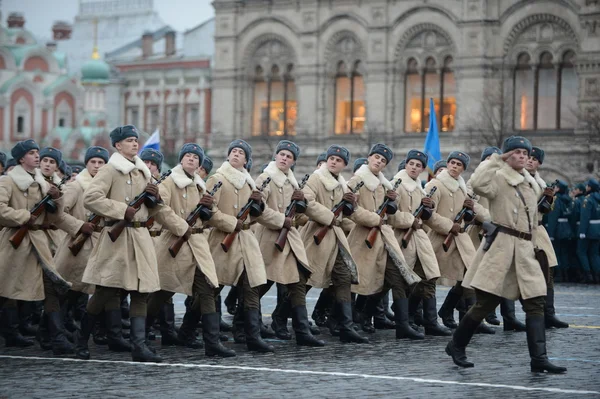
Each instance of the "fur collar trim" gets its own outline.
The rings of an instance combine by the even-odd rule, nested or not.
[[[14,182],[21,191],[26,191],[35,181],[39,184],[44,195],[46,194],[50,186],[39,169],[35,169],[35,176],[33,177],[27,172],[25,170],[21,165],[18,165],[6,174],[11,177]]]
[[[542,190],[543,190],[548,187],[547,186],[546,182],[542,179],[538,171],[537,170],[533,176],[533,177],[541,189]]]
[[[84,191],[88,188],[93,178],[86,168],[82,172],[77,175],[75,179],[79,184]]]
[[[298,189],[299,186],[297,181],[291,168],[286,175],[281,170],[277,168],[275,161],[271,161],[268,165],[264,170],[264,173],[267,173],[271,179],[272,182],[278,187],[283,187],[286,181],[289,181],[294,189]]]
[[[51,179],[53,184],[57,186],[61,183],[61,179],[57,173],[56,172],[52,175]]]
[[[386,179],[381,171],[377,176],[372,173],[367,165],[362,165],[355,173],[355,175],[360,176],[362,180],[369,191],[373,192],[377,189],[380,184],[387,190],[391,190],[392,186],[390,182]]]
[[[412,179],[405,170],[401,170],[394,176],[394,180],[399,178],[402,179],[401,185],[405,188],[407,192],[411,193],[416,190],[420,190],[424,195],[427,192],[423,188],[421,184],[421,179],[417,177],[416,179]]]
[[[532,176],[523,168],[523,175],[512,168],[507,164],[504,164],[495,174],[502,176],[506,180],[508,184],[514,187],[524,182],[530,184],[536,193],[541,193],[541,189],[540,189],[538,184]]]
[[[229,162],[225,161],[217,171],[216,173],[222,174],[235,188],[239,190],[246,184],[250,185],[251,189],[256,191],[256,185],[254,181],[247,171],[246,169],[239,170],[231,166]]]
[[[444,171],[440,172],[436,178],[451,192],[454,193],[460,188],[466,196],[468,194],[466,184],[462,176],[457,179],[455,179],[449,174],[447,170],[442,170]]]
[[[341,186],[344,192],[348,191],[347,185],[345,180],[340,174],[337,179],[331,174],[327,168],[326,162],[321,167],[313,173],[318,176],[327,191],[332,191],[339,186]]]
[[[193,184],[200,186],[200,187],[204,193],[206,191],[206,187],[204,182],[202,178],[196,173],[194,173],[194,179],[189,178],[183,169],[182,165],[180,164],[171,169],[171,175],[170,176],[177,187],[181,189],[185,188]]]
[[[147,181],[151,181],[151,173],[148,167],[144,163],[138,156],[134,156],[134,164],[128,160],[123,156],[117,152],[114,152],[110,158],[108,164],[112,165],[116,170],[124,174],[129,174],[133,169],[137,169],[141,171],[145,176]]]

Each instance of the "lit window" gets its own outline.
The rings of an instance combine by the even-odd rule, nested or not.
[[[344,61],[338,64],[337,76],[335,82],[335,134],[344,134],[363,133],[366,120],[365,94],[364,79],[358,71],[361,62],[357,62],[349,71]]]
[[[253,126],[252,133],[255,136],[265,135],[274,136],[296,135],[297,108],[296,91],[294,80],[291,74],[293,67],[290,63],[285,73],[281,74],[277,66],[273,66],[269,75],[265,77],[261,67],[257,67],[255,71],[254,96]]]

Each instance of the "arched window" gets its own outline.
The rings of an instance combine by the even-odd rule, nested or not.
[[[527,53],[523,53],[518,56],[517,63],[514,73],[514,116],[515,124],[514,128],[517,130],[530,130],[534,128],[534,77],[534,72],[530,65],[530,57]]]
[[[334,123],[335,129],[335,134],[344,134],[363,133],[366,121],[365,94],[364,80],[359,71],[360,61],[358,61],[349,68],[344,61],[340,61],[338,65],[335,83],[335,119]]]
[[[23,134],[25,131],[25,118],[22,116],[18,116],[17,119],[17,133],[19,134]]]
[[[560,73],[559,75],[560,83],[558,87],[558,103],[557,107],[560,117],[558,120],[559,125],[558,126],[559,129],[571,129],[576,126],[577,116],[577,102],[578,80],[574,65],[575,54],[571,51],[567,51],[563,56],[560,66]]]
[[[553,63],[553,55],[547,52],[543,52],[540,57],[537,72],[537,96],[536,113],[534,117],[534,123],[537,129],[557,129],[557,90],[558,86],[556,69]]]

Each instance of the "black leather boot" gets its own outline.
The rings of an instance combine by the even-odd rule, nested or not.
[[[335,314],[339,327],[339,331],[340,341],[344,343],[369,343],[369,339],[359,335],[354,329],[352,317],[352,306],[351,302],[337,302],[336,300]]]
[[[327,319],[329,315],[329,310],[331,306],[331,299],[332,299],[327,290],[323,290],[320,295],[314,308],[313,312],[311,316],[317,326],[322,327],[327,327]]]
[[[446,327],[438,325],[437,317],[436,300],[435,296],[432,298],[423,298],[422,302],[423,304],[423,322],[425,333],[425,335],[438,336],[452,336],[452,331]]]
[[[424,325],[423,310],[423,305],[422,301],[418,303],[418,304],[414,314],[414,321],[415,325],[419,326],[423,326]]]
[[[231,287],[225,299],[224,303],[227,309],[227,312],[231,315],[235,315],[237,307],[238,307],[238,291],[237,287]]]
[[[52,343],[52,351],[55,356],[69,355],[74,353],[74,348],[65,335],[64,327],[62,318],[62,314],[59,310],[58,312],[45,312],[48,320],[48,327]]]
[[[448,355],[451,356],[455,364],[461,367],[466,368],[474,367],[474,363],[468,361],[466,354],[466,348],[480,323],[470,318],[469,316],[465,315],[462,319],[454,332],[451,340],[447,345],[445,350]]]
[[[219,314],[219,318],[220,336],[222,335],[221,332],[231,332],[232,328],[233,327],[222,319],[222,300],[221,295],[219,295],[215,297],[215,309],[218,314]],[[225,339],[226,342],[229,339]],[[221,340],[223,341],[222,337]]]
[[[48,319],[45,311],[41,313],[40,320],[36,336],[36,340],[37,340],[42,350],[52,350],[52,345],[48,325]]]
[[[454,319],[454,310],[456,307],[462,296],[462,294],[457,292],[457,291],[453,286],[448,293],[441,307],[438,312],[439,317],[441,318],[444,325],[448,328],[453,329],[457,328],[457,325]]]
[[[415,315],[419,306],[422,306],[421,302],[423,298],[412,295],[409,298],[409,306],[408,310],[409,314],[409,325],[413,330],[418,331],[419,331],[419,327],[416,325],[415,320]]]
[[[567,368],[554,365],[549,361],[546,350],[545,320],[543,316],[537,315],[526,316],[526,330],[528,347],[531,359],[531,363],[530,364],[532,372],[543,372],[554,373],[558,374],[567,372]]]
[[[121,313],[121,324],[123,329],[128,329],[130,328],[130,324],[129,317],[130,307],[129,303],[127,299],[127,295],[123,295],[121,301],[120,307]]]
[[[22,335],[26,337],[28,336],[35,337],[37,333],[37,328],[33,324],[33,317],[34,303],[29,301],[17,301],[17,305],[19,321],[19,330]]]
[[[394,314],[390,309],[389,295],[385,295],[383,298],[383,301],[384,311],[386,315],[386,316],[389,320],[393,320],[395,319],[395,315]]]
[[[2,316],[0,324],[0,330],[1,334],[5,340],[5,347],[28,347],[34,345],[34,342],[26,338],[20,333],[19,328],[18,312],[16,307],[6,307],[0,310]]]
[[[305,306],[296,306],[291,309],[292,317],[292,323],[296,338],[297,345],[302,346],[317,347],[321,347],[325,345],[325,342],[314,337],[310,331],[307,310]]]
[[[219,338],[220,334],[219,327],[220,314],[216,312],[214,313],[206,314],[202,315],[202,324],[203,326],[202,331],[205,348],[205,355],[211,357],[215,356],[224,357],[236,357],[236,352],[223,346]]]
[[[287,321],[291,306],[291,301],[287,295],[278,304],[272,314],[272,320],[271,327],[275,334],[278,339],[285,340],[291,340],[292,338],[291,334],[288,329],[287,325]]]
[[[161,346],[181,346],[185,345],[184,342],[179,339],[175,327],[175,316],[174,305],[171,303],[166,303],[162,305],[162,314],[164,315],[164,319],[160,320],[161,342]]]
[[[234,314],[232,326],[232,332],[235,343],[242,344],[246,344],[246,337],[244,331],[244,319],[243,304],[241,303],[236,309]]]
[[[98,315],[96,317],[96,323],[93,330],[92,329],[92,334],[93,340],[96,345],[107,345],[108,343],[107,333],[106,326],[106,316],[104,310]]]
[[[396,339],[402,339],[407,338],[413,340],[424,340],[424,335],[416,331],[409,326],[408,319],[408,298],[401,298],[393,301],[392,307],[396,318]]]
[[[569,327],[568,323],[562,321],[557,318],[554,305],[554,289],[549,287],[547,289],[547,295],[545,299],[545,309],[544,307],[545,315],[545,322],[546,328],[567,328]]]
[[[248,309],[244,311],[244,329],[246,337],[246,343],[248,350],[263,353],[274,352],[274,347],[266,343],[262,338],[260,332],[260,313],[258,309]]]
[[[488,324],[498,326],[500,325],[500,322],[496,314],[496,310],[495,310],[490,313],[490,314],[486,316],[485,320]]]
[[[501,314],[503,318],[503,331],[513,331],[522,332],[526,331],[526,327],[524,323],[520,322],[515,315],[515,301],[510,300],[502,298],[500,303],[501,309]]]
[[[374,309],[373,320],[373,324],[376,329],[395,329],[395,325],[394,321],[388,319],[385,313],[385,309],[383,301],[383,298],[388,296],[386,293],[380,300],[376,302]]]
[[[131,329],[130,330],[130,335],[133,348],[131,352],[132,354],[132,360],[136,362],[151,362],[158,363],[162,362],[162,358],[151,350],[146,344],[146,321],[145,317],[132,317],[130,320]],[[120,310],[118,310],[118,315],[120,320]]]
[[[262,319],[262,313],[260,309],[259,310],[259,320],[260,334],[263,339],[268,339],[277,337],[276,336],[276,335],[272,328],[264,323]]]
[[[115,352],[132,352],[132,345],[128,341],[123,338],[121,319],[121,309],[105,310],[106,315],[107,333],[107,341],[109,350]],[[145,336],[145,325],[144,327],[144,338]]]
[[[189,308],[184,315],[183,320],[178,333],[178,340],[185,346],[189,348],[196,349],[200,349],[204,346],[202,341],[199,340],[196,335],[196,329],[199,323],[202,316],[199,311],[195,311],[191,308]],[[204,331],[204,324],[203,329]]]
[[[80,330],[76,332],[75,337],[76,337],[75,342],[76,340],[75,354],[78,359],[86,360],[90,359],[90,355],[88,345],[89,339],[93,329],[96,323],[97,317],[89,314],[86,312],[81,319],[81,326]]]

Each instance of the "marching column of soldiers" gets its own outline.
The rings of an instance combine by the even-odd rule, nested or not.
[[[139,153],[137,128],[126,124],[109,133],[114,152],[92,146],[85,152],[85,168],[70,168],[58,148],[40,148],[34,140],[19,141],[11,151],[11,161],[0,153],[0,330],[6,346],[25,347],[35,345],[29,336],[55,355],[90,360],[89,339],[113,352],[130,352],[133,362],[162,362],[154,341],[159,332],[161,345],[204,349],[206,356],[233,357],[235,351],[223,345],[232,331],[235,343],[244,344],[250,352],[275,352],[266,339],[294,340],[300,346],[321,347],[327,343],[316,337],[323,326],[345,343],[369,344],[368,336],[378,329],[396,329],[395,339],[423,340],[425,336],[449,336],[446,352],[459,367],[474,367],[465,350],[475,334],[494,334],[499,304],[504,330],[525,332],[533,372],[565,373],[566,369],[548,361],[545,329],[569,327],[555,315],[554,281],[600,283],[600,184],[595,178],[571,188],[560,179],[548,185],[539,172],[545,152],[522,136],[506,138],[502,148],[484,148],[480,163],[468,181],[462,177],[472,158],[460,149],[434,165],[429,183],[420,180],[428,165],[428,154],[414,149],[405,152],[391,181],[383,173],[396,157],[390,147],[379,142],[353,164],[353,175],[347,182],[341,175],[352,162],[349,150],[334,144],[318,157],[316,170],[299,181],[293,173],[302,149],[290,140],[279,141],[271,161],[264,165],[256,180],[251,177],[252,147],[244,140],[234,140],[229,146],[226,160],[213,173],[213,162],[195,142],[182,145],[176,167],[164,172],[162,153],[148,148]],[[274,284],[277,288],[277,304],[270,327],[263,323],[260,300]],[[177,292],[187,297],[182,326],[176,327],[173,297]],[[314,287],[322,290],[310,321],[305,294]],[[220,291],[231,286],[225,305],[234,318],[231,326],[222,319]],[[438,311],[435,285],[451,287]],[[525,311],[525,323],[514,316],[517,299]],[[287,328],[290,317],[293,333]]]

